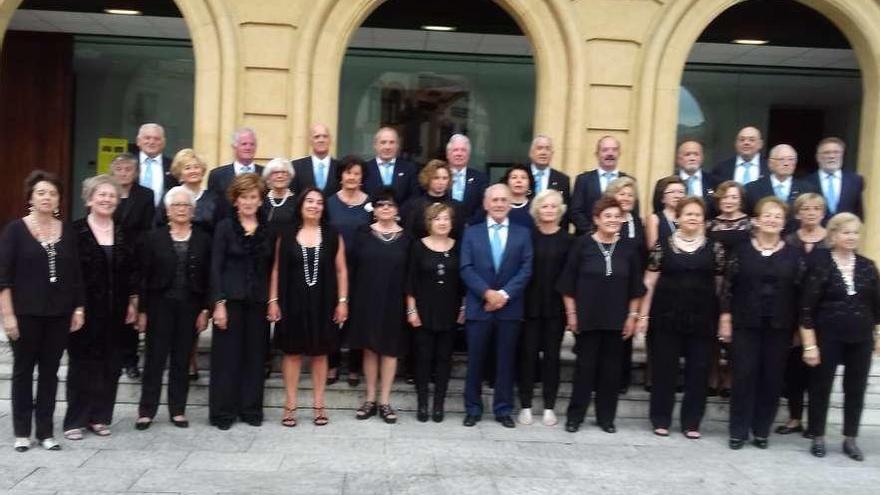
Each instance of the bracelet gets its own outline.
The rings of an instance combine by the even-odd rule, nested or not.
[[[406,310],[406,312],[407,316],[414,315],[417,313],[417,309],[415,308],[410,308]]]
[[[805,346],[803,349],[804,352],[810,351],[818,349],[818,346],[816,345],[812,345],[808,346]]]
[[[80,309],[76,309],[74,312],[75,315],[80,315],[80,316],[84,315],[84,310]]]
[[[276,303],[280,300],[276,297],[274,298],[272,298],[267,301],[267,305],[272,303]]]
[[[638,320],[648,320],[651,318],[647,315],[639,315],[638,318]]]
[[[348,303],[348,298],[345,296],[343,296],[338,298],[338,303]]]
[[[631,311],[628,313],[628,317],[633,317],[637,318],[640,316],[638,312],[636,311]]]
[[[564,314],[569,315],[575,315],[578,313],[575,311],[568,311]]]
[[[225,305],[227,301],[226,299],[221,299],[215,302],[215,306],[218,305]]]

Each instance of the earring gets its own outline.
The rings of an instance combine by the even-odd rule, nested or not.
[[[34,212],[34,208],[33,204],[29,203],[27,208],[30,215],[31,214]]]
[[[60,210],[57,208],[56,207],[53,211],[53,216],[56,218],[60,218]]]

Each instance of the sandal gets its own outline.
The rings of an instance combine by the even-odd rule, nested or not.
[[[284,407],[285,413],[281,421],[282,426],[289,427],[293,427],[297,426],[297,421],[294,414],[297,409],[297,407],[290,408]]]
[[[392,424],[396,423],[397,419],[396,413],[389,404],[383,404],[379,406],[379,414],[382,419],[388,424]]]
[[[83,436],[82,429],[78,428],[74,428],[63,432],[64,438],[68,440],[75,441],[82,440]]]
[[[312,408],[314,409],[316,415],[313,420],[313,424],[316,426],[324,426],[329,423],[329,419],[326,415],[325,408],[324,406],[318,407],[317,406]]]
[[[111,431],[107,425],[101,424],[90,424],[87,428],[95,434],[99,436],[105,437],[111,435]]]
[[[356,411],[356,419],[360,420],[364,420],[376,415],[377,411],[377,404],[373,401],[365,401]]]

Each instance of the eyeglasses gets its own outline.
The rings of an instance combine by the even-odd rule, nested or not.
[[[180,208],[191,208],[194,206],[190,203],[171,203],[170,205],[171,207]]]

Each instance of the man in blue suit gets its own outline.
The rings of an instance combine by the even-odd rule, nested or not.
[[[826,202],[826,211],[823,224],[836,213],[845,212],[853,213],[863,220],[863,202],[862,195],[864,187],[864,179],[856,173],[842,170],[845,148],[845,144],[841,139],[834,137],[829,137],[821,140],[817,146],[816,159],[820,169],[806,178],[817,191],[821,192]]]
[[[512,416],[515,354],[523,313],[524,289],[530,278],[533,254],[530,232],[527,228],[510,223],[508,216],[510,210],[511,192],[505,184],[495,184],[485,190],[483,205],[487,213],[486,221],[468,227],[463,236],[461,252],[461,276],[467,288],[465,304],[466,329],[468,349],[468,366],[465,389],[466,415],[463,424],[468,427],[474,426],[481,419],[483,408],[481,393],[485,359],[494,336],[496,359],[496,371],[493,408],[494,418],[506,428],[515,428]]]

